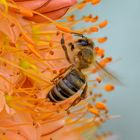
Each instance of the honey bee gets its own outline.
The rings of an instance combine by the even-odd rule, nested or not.
[[[51,102],[57,102],[65,100],[74,95],[80,90],[82,89],[81,95],[76,98],[68,109],[72,106],[74,106],[80,102],[80,101],[85,99],[87,96],[87,91],[88,87],[86,75],[84,74],[83,70],[85,70],[89,68],[95,64],[98,64],[95,59],[96,55],[94,51],[94,42],[90,39],[86,37],[81,34],[82,35],[77,35],[80,37],[73,43],[69,43],[69,47],[70,47],[72,54],[70,58],[69,55],[67,48],[65,44],[64,35],[62,35],[61,41],[61,45],[65,53],[65,55],[67,60],[71,65],[65,72],[64,71],[65,75],[63,78],[59,78],[59,76],[55,79],[59,79],[56,82],[55,86],[50,90],[47,96]]]

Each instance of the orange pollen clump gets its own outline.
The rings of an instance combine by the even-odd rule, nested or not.
[[[75,15],[70,15],[72,16],[67,17],[67,20],[71,22],[75,20]]]
[[[104,90],[108,92],[113,91],[115,89],[114,85],[110,84],[108,84],[104,86]]]
[[[101,115],[100,114],[100,113],[97,109],[93,108],[91,108],[90,107],[89,112],[97,116]]]
[[[107,41],[107,37],[101,37],[103,38],[99,38],[96,40],[100,43],[103,43]]]
[[[106,105],[105,104],[101,102],[97,102],[96,104],[96,108],[102,110],[106,110]]]
[[[108,21],[106,20],[102,22],[99,24],[100,29],[101,28],[103,28],[107,26],[108,25]]]
[[[96,47],[95,50],[97,55],[102,57],[103,55],[104,57],[104,51],[105,53],[104,49],[102,49],[98,47]]]
[[[112,58],[110,57],[106,57],[108,58],[104,58],[104,62],[108,63],[112,61]]]
[[[92,73],[96,73],[97,72],[97,68],[95,68],[91,70]]]
[[[90,104],[89,103],[87,107],[89,112],[97,116],[100,116],[100,112],[92,105]]]
[[[98,16],[93,17],[90,13],[88,16],[83,16],[82,19],[86,22],[92,22],[93,23],[97,21],[98,20]]]
[[[83,0],[86,2],[91,2],[93,0]]]
[[[99,29],[96,27],[92,27],[88,29],[92,32],[98,32]]]
[[[99,77],[97,77],[96,80],[99,84],[100,83],[102,82],[102,79]]]
[[[53,42],[51,41],[50,40],[49,45],[52,49],[53,45]]]
[[[83,9],[86,5],[86,3],[84,1],[82,4],[81,2],[78,6],[77,4],[77,8],[80,10]]]
[[[92,23],[97,21],[99,18],[100,17],[96,16],[92,18],[91,21]]]
[[[111,57],[108,57],[103,59],[99,62],[102,67],[104,67],[113,60],[112,59]]]
[[[96,5],[100,3],[102,1],[100,0],[91,0],[91,3],[94,5]]]

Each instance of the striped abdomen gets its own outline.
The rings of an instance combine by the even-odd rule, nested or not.
[[[68,98],[78,92],[85,83],[86,81],[85,77],[81,72],[76,69],[74,69],[68,73],[64,78],[59,80],[59,81],[49,92],[47,96],[48,99],[49,97],[50,101],[55,102],[63,101],[64,100]]]

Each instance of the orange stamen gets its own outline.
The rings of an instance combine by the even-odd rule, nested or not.
[[[92,18],[91,21],[92,23],[96,22],[99,18],[100,17],[96,16]]]
[[[13,9],[15,12],[20,13],[24,16],[28,17],[32,17],[33,16],[33,12],[29,9],[23,7],[19,5],[14,5],[11,3],[7,3],[9,7]]]
[[[93,32],[98,32],[99,29],[98,28],[94,26],[94,27],[89,28],[90,31]]]
[[[97,102],[96,104],[96,108],[100,110],[106,110],[106,108],[107,108],[105,104],[101,102]]]
[[[55,21],[48,17],[47,16],[35,11],[31,10],[30,11],[34,14],[36,14],[42,17],[55,25],[56,25],[56,28],[64,32],[72,33],[81,34],[78,32],[74,31],[69,28],[63,26],[59,23]],[[18,6],[13,5],[9,3],[8,4],[9,7],[13,7],[19,9]],[[27,8],[27,10],[28,10],[28,9]]]
[[[99,24],[100,29],[101,28],[103,28],[107,26],[108,25],[108,21],[106,20],[102,22]]]
[[[92,73],[96,73],[97,72],[97,68],[93,68],[91,71]]]
[[[90,13],[88,16],[83,16],[83,18],[82,19],[86,22],[92,22],[93,23],[97,21],[98,20],[98,16],[93,17]]]
[[[101,115],[100,114],[100,113],[93,105],[89,104],[87,106],[89,112],[97,116]]]
[[[98,83],[101,83],[102,79],[99,77],[97,77],[96,80]]]
[[[30,10],[26,8],[22,7],[20,7],[18,6],[21,14],[24,16],[29,17],[33,17],[33,12]]]
[[[98,47],[96,47],[95,50],[97,56],[102,56],[100,57],[104,56],[104,51],[105,53],[104,49],[102,49]]]
[[[108,84],[104,86],[104,90],[108,92],[112,91],[116,88],[111,84]]]
[[[96,40],[100,43],[103,43],[107,41],[107,37],[101,37],[103,38],[99,38]]]
[[[84,0],[84,2],[89,3],[87,2],[91,2],[91,0]]]
[[[71,33],[80,34],[80,32],[78,32],[74,31],[69,28],[63,26],[59,24],[58,25],[57,23],[56,28],[64,32]]]
[[[90,2],[94,5],[96,5],[100,3],[102,1],[100,0],[93,0]]]
[[[80,3],[77,5],[77,9],[81,10],[82,9],[85,7],[86,3]]]
[[[104,67],[113,60],[112,59],[111,57],[108,57],[103,59],[98,63],[103,67]]]
[[[108,63],[112,61],[112,57],[108,57],[106,58],[105,58],[102,60],[106,63]]]
[[[98,110],[94,108],[90,108],[89,111],[91,113],[97,116],[101,115],[100,114]]]
[[[67,17],[67,20],[71,22],[73,22],[75,19],[75,15],[70,15],[72,16]]]
[[[42,137],[52,134],[61,129],[65,126],[63,125],[59,127],[52,131],[41,135],[41,137]]]

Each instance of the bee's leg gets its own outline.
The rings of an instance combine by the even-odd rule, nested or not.
[[[74,49],[74,44],[72,42],[68,44],[71,48],[71,51],[75,50]]]
[[[72,103],[66,110],[67,111],[73,106],[77,105],[79,102],[87,97],[87,91],[88,87],[87,82],[81,94],[81,96],[77,97]]]
[[[70,67],[65,68],[65,70],[52,79],[51,82],[55,83],[54,84],[60,79],[61,79],[66,72],[71,70],[73,67],[73,65],[68,66]]]
[[[66,58],[69,63],[71,63],[68,53],[65,43],[64,36],[64,34],[62,34],[61,43],[61,45],[65,53]]]
[[[87,82],[82,93],[81,94],[80,99],[81,97],[81,100],[85,99],[87,96],[87,91],[88,87]]]

